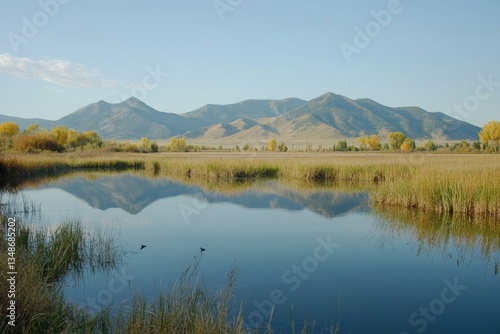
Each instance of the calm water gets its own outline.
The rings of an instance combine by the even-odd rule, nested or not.
[[[212,191],[193,184],[186,184],[163,178],[150,179],[136,174],[100,175],[95,176],[83,175],[58,180],[37,189],[25,189],[22,193],[28,199],[41,204],[43,220],[49,224],[55,224],[63,219],[79,217],[89,229],[112,229],[117,237],[117,241],[127,252],[124,262],[114,273],[86,275],[82,281],[67,280],[65,289],[68,300],[93,310],[126,300],[133,291],[142,290],[152,296],[163,287],[169,288],[200,252],[200,247],[206,248],[201,260],[201,273],[208,288],[222,287],[234,263],[239,269],[235,298],[246,300],[245,319],[251,325],[268,320],[270,307],[274,305],[273,326],[286,333],[290,322],[289,310],[292,305],[295,321],[300,324],[302,319],[315,320],[318,330],[326,323],[340,323],[343,333],[500,333],[500,285],[497,261],[500,247],[498,222],[490,222],[489,228],[459,228],[466,223],[447,218],[404,212],[375,212],[369,207],[368,192],[322,187],[291,185],[273,181],[249,185],[245,184]]]

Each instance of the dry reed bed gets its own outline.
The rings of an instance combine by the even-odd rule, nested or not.
[[[414,167],[410,177],[396,182],[388,182],[380,184],[376,191],[372,193],[372,199],[375,204],[386,205],[434,211],[441,213],[459,213],[474,216],[484,216],[500,217],[500,156],[496,155],[480,156],[462,156],[458,155],[447,157],[433,156],[419,165]]]

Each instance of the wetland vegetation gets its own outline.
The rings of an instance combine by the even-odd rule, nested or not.
[[[376,205],[415,208],[427,211],[496,217],[500,217],[500,159],[498,155],[454,155],[411,153],[306,154],[279,153],[261,154],[170,153],[144,154],[122,153],[109,154],[99,151],[86,151],[79,153],[53,154],[5,154],[0,157],[0,185],[11,186],[34,178],[65,174],[77,170],[141,170],[153,175],[159,175],[214,184],[229,184],[258,179],[277,179],[321,184],[326,182],[365,185],[370,190],[372,202]]]

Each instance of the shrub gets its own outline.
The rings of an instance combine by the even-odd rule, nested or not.
[[[155,153],[159,151],[159,147],[156,141],[152,143],[151,146],[151,151]]]
[[[435,151],[437,150],[437,146],[435,144],[432,140],[428,140],[424,145],[425,146],[423,146],[426,151]]]
[[[28,152],[44,151],[45,150],[49,151],[62,152],[64,151],[64,147],[50,134],[45,132],[46,133],[28,134],[24,134],[19,137],[13,144],[14,150]]]

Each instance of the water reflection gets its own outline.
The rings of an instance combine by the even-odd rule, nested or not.
[[[318,188],[305,185],[293,185],[275,181],[236,182],[229,184],[220,184],[217,190],[205,188],[201,186],[165,178],[148,178],[142,175],[130,174],[106,175],[93,173],[91,174],[79,175],[49,183],[47,187],[60,189],[80,199],[93,207],[104,211],[113,208],[119,208],[134,215],[138,214],[151,204],[159,200],[182,196],[194,196],[208,203],[230,203],[253,209],[282,209],[292,211],[299,211],[305,208],[326,217],[335,217],[354,211],[369,211],[367,192],[354,189],[349,192],[343,191],[333,192],[331,187]]]
[[[283,291],[283,302],[275,305],[273,324],[289,333],[289,309],[293,306],[295,320],[311,319],[321,323],[342,319],[342,332],[365,333],[398,333],[404,330],[416,332],[407,318],[416,310],[434,300],[443,288],[443,281],[459,277],[459,282],[471,287],[437,321],[430,324],[427,333],[474,332],[480,327],[485,333],[497,330],[497,297],[490,291],[498,291],[497,260],[500,249],[500,235],[498,223],[493,220],[481,221],[402,210],[370,208],[366,185],[236,180],[224,183],[197,183],[189,179],[173,179],[147,176],[140,173],[113,174],[93,172],[83,173],[31,185],[21,193],[29,200],[40,201],[46,218],[52,222],[80,213],[86,227],[116,226],[120,236],[120,241],[131,254],[123,268],[110,275],[87,276],[82,286],[69,286],[64,290],[66,299],[87,307],[89,298],[97,299],[109,295],[109,281],[127,281],[111,299],[101,300],[100,307],[130,299],[130,291],[145,291],[151,298],[156,295],[159,287],[170,287],[202,247],[206,248],[200,270],[206,284],[211,288],[218,288],[235,262],[240,271],[235,291],[236,299],[246,301],[245,319],[251,323],[251,315],[261,310],[276,289]],[[330,237],[339,247],[324,261],[314,261],[319,241]],[[182,220],[184,207],[190,221]],[[268,320],[267,312],[260,312],[264,320]],[[339,298],[343,312],[338,314]],[[298,265],[309,271],[298,271]],[[483,273],[486,264],[488,275]]]
[[[378,241],[381,247],[393,245],[396,240],[400,240],[405,235],[414,240],[417,255],[421,254],[431,256],[439,255],[444,261],[455,263],[459,266],[465,263],[469,263],[476,257],[480,257],[489,270],[493,271],[494,275],[498,274],[500,243],[500,222],[493,217],[484,218],[472,217],[465,215],[440,214],[409,209],[395,208],[374,208],[373,211],[378,218],[373,228],[379,229],[381,233],[377,233]]]

